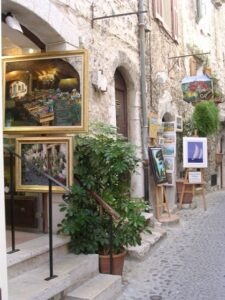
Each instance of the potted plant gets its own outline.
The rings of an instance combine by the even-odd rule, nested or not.
[[[125,140],[121,135],[117,134],[115,127],[102,124],[95,124],[88,135],[77,135],[75,138],[75,156],[76,162],[75,173],[75,177],[79,183],[73,186],[71,194],[64,196],[64,201],[61,205],[61,211],[65,211],[65,217],[59,225],[59,231],[71,235],[70,249],[75,253],[98,253],[102,259],[106,255],[108,260],[110,253],[110,247],[113,255],[119,256],[124,256],[126,247],[130,245],[134,246],[141,243],[141,233],[147,229],[147,225],[142,213],[147,207],[143,200],[130,198],[130,174],[134,172],[140,160],[137,158],[136,149],[133,145]],[[96,195],[105,202],[109,210],[101,208],[96,201]],[[122,270],[115,270],[115,266],[112,264],[112,271],[117,274],[121,274]],[[109,273],[109,262],[108,269],[102,272]],[[116,213],[111,217],[111,211]]]

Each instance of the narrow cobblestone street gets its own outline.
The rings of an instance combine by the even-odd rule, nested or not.
[[[150,299],[154,300],[158,299],[167,300],[225,300],[225,190],[208,194],[206,198],[208,208],[206,212],[203,209],[201,199],[198,199],[198,207],[195,209],[183,209],[176,213],[180,216],[180,223],[166,228],[167,232],[167,237],[160,244],[153,249],[148,258],[143,261],[137,261],[127,260],[125,264],[124,284],[122,296],[117,300],[145,300]]]

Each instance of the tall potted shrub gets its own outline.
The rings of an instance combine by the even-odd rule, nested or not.
[[[78,135],[75,139],[75,157],[76,161],[75,176],[78,180],[80,184],[73,186],[72,193],[64,198],[64,202],[61,206],[61,211],[65,211],[65,218],[59,225],[60,231],[70,235],[71,239],[70,248],[74,253],[97,253],[109,256],[110,252],[110,231],[111,235],[112,251],[114,255],[119,255],[124,252],[125,248],[130,245],[134,246],[141,243],[141,233],[148,228],[142,212],[148,208],[145,203],[139,199],[132,199],[130,196],[130,175],[135,171],[137,166],[140,161],[137,157],[135,146],[126,141],[122,136],[117,134],[115,127],[102,124],[95,124],[88,135]],[[119,218],[113,219],[110,217],[109,213],[99,207],[93,196],[93,192],[98,194],[114,211],[118,213]],[[121,274],[122,270],[115,270],[113,265],[114,273]]]
[[[219,128],[219,111],[214,102],[212,101],[203,101],[197,104],[196,104],[193,115],[192,119],[193,119],[194,126],[197,130],[198,135],[204,137],[217,133],[217,132]]]

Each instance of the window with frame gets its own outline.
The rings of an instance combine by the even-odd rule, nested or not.
[[[160,21],[164,28],[170,35],[173,39],[177,41],[178,39],[178,15],[177,0],[153,0],[153,11],[154,17]]]

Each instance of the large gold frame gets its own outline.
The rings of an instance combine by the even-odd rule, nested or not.
[[[52,52],[18,56],[6,57],[2,58],[3,70],[3,123],[4,133],[9,134],[66,134],[73,134],[79,132],[86,132],[88,128],[88,55],[87,50],[82,50],[58,52]]]
[[[23,158],[25,157],[29,162],[27,165],[21,161],[20,157],[16,157],[16,191],[31,192],[48,192],[48,179],[45,179],[45,184],[43,184],[44,177],[36,172],[31,171],[30,166],[34,166],[40,169],[45,173],[50,175],[55,179],[59,181],[59,174],[63,174],[58,170],[62,171],[62,167],[65,175],[64,184],[61,180],[60,182],[68,188],[73,185],[73,137],[66,136],[68,137],[25,137],[16,139],[16,153]],[[67,191],[61,186],[57,186],[53,181],[52,187],[52,191],[56,193],[63,193]],[[49,166],[50,156],[51,158],[52,167],[50,168]],[[51,174],[52,169],[59,171]],[[53,160],[53,155],[57,160],[54,164]],[[58,151],[61,149],[61,152]],[[29,181],[29,184],[26,182]]]

